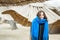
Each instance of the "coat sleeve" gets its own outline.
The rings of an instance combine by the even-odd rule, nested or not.
[[[31,25],[30,32],[31,37],[33,38],[34,34],[35,30],[36,31],[38,24],[36,21],[37,20],[33,20]]]
[[[32,22],[30,30],[30,32],[31,38],[33,36],[34,30],[34,25],[33,27],[34,22]]]
[[[44,39],[48,40],[49,34],[48,36],[49,32],[49,28],[48,30],[49,27],[48,24],[48,20],[45,24],[44,29]]]

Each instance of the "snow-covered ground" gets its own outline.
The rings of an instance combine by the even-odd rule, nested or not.
[[[3,23],[5,24],[0,24],[0,40],[30,40],[30,27],[25,27],[19,24],[17,24],[18,29],[14,30],[11,30],[11,26],[8,24],[7,24]],[[55,35],[57,34],[49,34],[49,40],[60,40],[60,34]]]
[[[21,25],[17,24],[18,26],[17,25],[18,29],[14,30],[12,30],[10,25],[8,24],[3,23],[5,24],[0,24],[0,40],[29,40],[30,38],[30,27],[24,27]]]

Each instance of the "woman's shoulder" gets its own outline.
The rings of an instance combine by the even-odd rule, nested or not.
[[[37,22],[37,18],[35,18],[31,21],[33,22]]]

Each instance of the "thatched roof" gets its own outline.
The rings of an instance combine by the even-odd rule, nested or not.
[[[60,34],[60,20],[58,20],[51,25],[50,26],[50,33],[53,34]]]
[[[27,20],[29,19],[17,13],[16,11],[12,10],[8,10],[1,13],[3,14],[7,14],[11,15],[14,20],[15,21],[20,24],[24,26],[31,26],[31,22]]]
[[[56,9],[51,9],[52,11],[56,13],[56,14],[60,16],[60,11],[59,11]]]
[[[33,2],[44,2],[46,0],[0,0],[0,6],[3,5],[1,6],[12,5],[23,5]]]

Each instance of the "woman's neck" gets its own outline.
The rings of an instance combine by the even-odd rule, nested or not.
[[[43,19],[45,18],[40,18]]]

